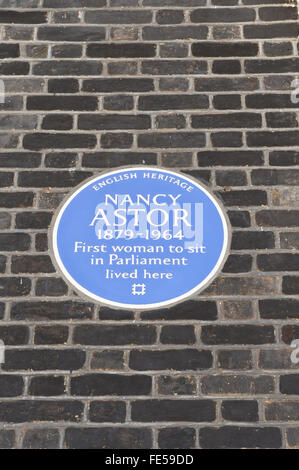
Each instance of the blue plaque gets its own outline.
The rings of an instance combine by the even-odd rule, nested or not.
[[[230,233],[228,221],[222,205],[210,191],[200,182],[182,173],[156,167],[137,166],[126,168],[120,168],[101,174],[86,181],[72,192],[64,201],[58,210],[52,226],[52,251],[56,263],[64,278],[78,291],[94,301],[116,308],[137,309],[141,310],[159,308],[172,305],[198,293],[209,284],[221,269],[227,256],[230,240]]]

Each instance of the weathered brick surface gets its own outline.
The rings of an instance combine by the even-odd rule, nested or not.
[[[292,82],[299,75],[297,1],[289,0],[0,0],[0,77],[6,88],[5,102],[0,104],[0,273],[0,337],[8,347],[0,373],[0,421],[4,426],[0,433],[0,448],[299,448],[299,366],[291,362],[291,342],[299,337],[299,216],[299,135],[298,104],[291,100]],[[201,295],[171,308],[137,313],[101,307],[78,297],[57,274],[49,255],[47,232],[55,210],[70,189],[101,170],[132,164],[160,165],[182,171],[204,181],[223,200],[233,230],[231,253],[220,275]]]

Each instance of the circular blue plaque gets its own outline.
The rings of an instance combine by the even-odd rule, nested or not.
[[[126,168],[119,168],[99,175],[85,182],[74,190],[61,205],[53,222],[52,231],[52,251],[57,265],[65,279],[78,291],[94,301],[116,308],[147,309],[161,308],[181,301],[197,293],[209,284],[221,269],[227,256],[230,239],[228,221],[222,206],[212,193],[200,182],[184,174],[156,167],[137,166]]]

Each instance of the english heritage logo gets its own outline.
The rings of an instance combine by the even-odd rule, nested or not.
[[[58,267],[67,281],[80,292],[89,298],[112,307],[143,309],[152,309],[171,305],[197,293],[208,285],[221,269],[227,256],[230,242],[230,234],[228,221],[220,202],[215,197],[204,185],[186,175],[160,168],[138,166],[140,167],[121,168],[94,177],[77,188],[61,205],[54,220],[52,231],[52,251]]]

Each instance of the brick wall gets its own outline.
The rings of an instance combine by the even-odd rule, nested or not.
[[[291,359],[291,341],[299,337],[299,209],[299,153],[298,104],[291,102],[291,84],[299,70],[298,45],[298,13],[296,1],[278,0],[0,0],[0,76],[6,87],[5,103],[0,105],[0,206],[0,243],[3,251],[0,257],[0,337],[6,344],[6,353],[0,376],[0,448],[80,448],[184,448],[299,447],[299,376]],[[187,173],[207,183],[224,202],[233,228],[231,254],[220,276],[201,295],[172,308],[151,312],[115,311],[81,300],[59,277],[52,264],[47,245],[47,231],[56,207],[71,188],[102,169],[138,163],[171,167]]]

